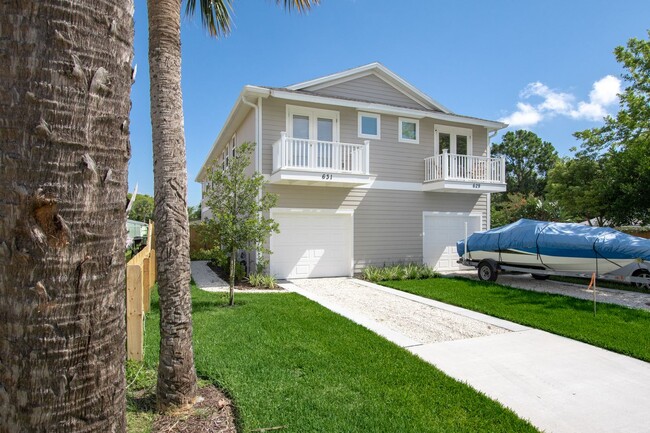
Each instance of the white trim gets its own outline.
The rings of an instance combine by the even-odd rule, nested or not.
[[[453,154],[457,154],[457,135],[466,136],[468,140],[467,145],[467,155],[473,155],[473,130],[469,128],[450,126],[446,125],[434,124],[434,156],[440,154],[440,150],[439,133],[441,132],[450,135],[450,148],[449,153]]]
[[[288,137],[293,137],[293,128],[292,115],[299,115],[309,117],[310,126],[309,127],[310,140],[317,140],[317,118],[333,119],[333,137],[332,142],[340,142],[340,115],[339,111],[286,104],[286,129]]]
[[[399,107],[385,104],[356,101],[332,97],[301,93],[293,92],[280,89],[271,89],[271,96],[276,98],[294,101],[318,103],[326,105],[333,105],[341,107],[350,107],[360,110],[392,115],[409,117],[418,119],[425,118],[429,118],[457,123],[483,126],[491,130],[499,130],[509,126],[505,123],[481,119],[461,116],[454,114],[447,114],[438,112]]]
[[[374,180],[369,183],[357,187],[355,188],[362,189],[370,189],[387,190],[408,191],[423,192],[423,187],[422,183],[412,182],[386,181],[380,181]]]
[[[358,138],[377,139],[381,139],[381,115],[376,113],[372,113],[359,111],[358,114]],[[362,117],[374,118],[377,122],[377,135],[366,134],[362,133]]]
[[[419,124],[419,120],[417,119],[406,118],[400,117],[398,120],[398,141],[404,143],[419,144],[420,128]],[[416,135],[414,140],[412,139],[404,138],[402,134],[403,133],[402,126],[403,123],[415,123],[415,131]]]

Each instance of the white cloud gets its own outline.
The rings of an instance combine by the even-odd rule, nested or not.
[[[542,115],[536,108],[529,104],[519,102],[517,105],[517,111],[506,117],[501,119],[501,121],[507,123],[511,126],[516,127],[521,127],[526,128],[534,125],[538,123],[542,120]]]
[[[575,119],[583,119],[593,121],[599,121],[608,114],[607,107],[618,101],[618,95],[621,91],[621,80],[611,75],[608,75],[595,82],[589,95],[589,101],[580,101],[575,105],[575,95],[554,90],[540,82],[529,83],[520,93],[521,99],[541,98],[541,102],[534,104],[523,102],[518,102],[516,111],[500,120],[514,127],[521,127],[525,128],[533,126],[545,119],[560,115],[566,116]]]

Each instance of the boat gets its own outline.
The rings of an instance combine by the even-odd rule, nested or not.
[[[587,226],[573,223],[560,223],[522,219],[514,223],[484,232],[477,232],[464,239],[457,242],[457,250],[460,257],[459,263],[476,266],[480,263],[488,261],[495,267],[521,269],[541,278],[554,274],[584,274],[611,275],[617,277],[635,277],[650,278],[650,239],[645,239],[623,233],[612,228]],[[625,281],[639,281],[625,278]]]

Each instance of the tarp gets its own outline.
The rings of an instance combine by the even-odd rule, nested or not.
[[[569,257],[590,258],[625,259],[642,259],[650,262],[650,240],[632,236],[610,228],[594,227],[571,223],[557,223],[522,219],[514,223],[484,232],[477,232],[468,237],[468,251],[495,251],[516,250],[543,255]],[[457,242],[457,250],[460,257],[465,253],[464,239]]]

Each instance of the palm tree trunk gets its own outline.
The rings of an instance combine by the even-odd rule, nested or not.
[[[193,404],[196,392],[196,376],[193,358],[190,283],[189,232],[187,208],[187,179],[181,85],[180,0],[148,0],[150,87],[154,166],[155,202],[154,218],[156,225],[156,236],[155,243],[158,266],[157,278],[160,297],[160,332],[161,336],[157,391],[158,406],[161,411]]]
[[[78,1],[69,0],[47,1],[3,1],[0,16],[0,237],[0,432],[125,432],[125,206],[128,161],[130,154],[128,130],[133,42],[133,4],[130,0]]]

